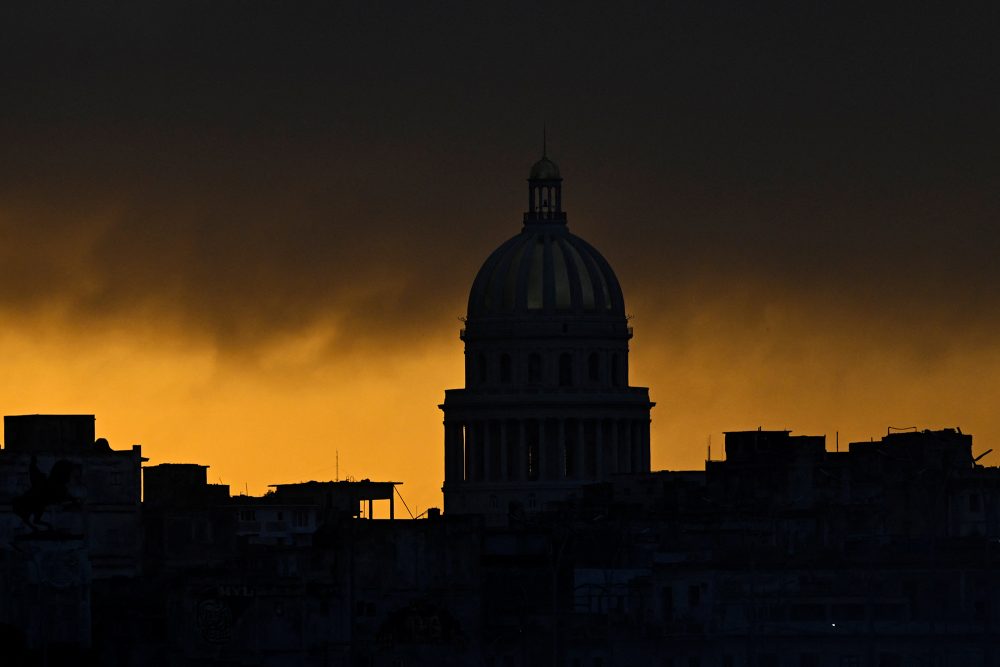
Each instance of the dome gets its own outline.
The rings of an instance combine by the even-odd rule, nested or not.
[[[475,278],[470,295],[468,313],[470,319],[483,317],[526,316],[540,314],[576,314],[618,319],[625,318],[622,290],[611,267],[598,251],[582,239],[568,232],[564,225],[526,225],[521,233],[505,242],[489,256]]]
[[[558,166],[551,160],[544,156],[532,166],[528,179],[535,180],[560,180],[561,178]]]

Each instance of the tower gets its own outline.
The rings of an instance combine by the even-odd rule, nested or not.
[[[628,385],[628,342],[633,335],[625,314],[622,291],[610,265],[590,244],[569,232],[562,204],[562,180],[558,166],[544,154],[532,167],[528,179],[528,205],[521,232],[498,247],[484,262],[472,285],[465,327],[459,335],[465,344],[465,388],[446,390],[443,404],[445,435],[445,478],[443,487],[445,513],[484,513],[492,523],[503,523],[511,512],[541,510],[549,503],[577,496],[583,485],[607,479],[614,474],[648,472],[650,408],[648,389]]]

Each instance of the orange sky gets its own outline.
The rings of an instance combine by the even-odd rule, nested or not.
[[[412,509],[440,505],[442,447],[439,404],[445,387],[461,386],[462,353],[457,320],[442,322],[406,351],[359,350],[332,360],[320,354],[325,333],[321,328],[263,346],[250,360],[230,358],[207,344],[173,338],[178,332],[153,326],[69,332],[42,321],[0,333],[5,378],[0,397],[5,414],[41,412],[96,413],[98,432],[119,449],[138,442],[152,462],[196,462],[210,465],[210,480],[259,495],[269,483],[335,478],[335,451],[340,451],[340,475],[404,481],[401,491]],[[832,450],[837,429],[842,443],[883,434],[887,425],[928,427],[959,426],[974,434],[977,454],[998,443],[1000,423],[993,401],[1000,363],[997,349],[954,351],[930,365],[901,348],[879,349],[859,334],[828,329],[826,321],[805,332],[791,310],[776,306],[763,313],[761,322],[733,335],[726,313],[707,303],[683,335],[644,312],[655,308],[655,301],[638,303],[632,362],[632,383],[648,385],[658,404],[653,413],[652,460],[654,468],[701,468],[711,434],[715,456],[721,455],[722,431],[746,428],[790,428],[799,433],[826,433]],[[983,462],[996,463],[996,453]]]

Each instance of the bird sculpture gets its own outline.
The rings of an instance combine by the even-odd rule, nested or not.
[[[79,503],[78,499],[69,493],[68,487],[72,474],[79,465],[64,459],[55,462],[47,475],[39,469],[36,456],[32,456],[29,468],[30,487],[26,492],[12,500],[12,509],[32,531],[37,532],[43,528],[53,529],[52,525],[42,519],[45,511],[49,506]]]

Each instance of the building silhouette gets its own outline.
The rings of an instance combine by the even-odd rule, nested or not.
[[[649,392],[627,385],[629,327],[619,286],[607,261],[565,227],[559,169],[545,155],[531,170],[524,230],[489,256],[473,283],[465,329],[466,387],[445,392],[445,510],[407,521],[397,520],[398,482],[323,480],[273,485],[263,496],[231,495],[228,485],[209,484],[206,465],[168,462],[142,467],[141,447],[115,451],[94,433],[94,415],[7,416],[0,458],[0,665],[401,667],[412,665],[519,667],[1000,667],[1000,468],[982,466],[971,436],[953,428],[898,431],[829,451],[825,437],[759,429],[725,433],[725,456],[696,471],[649,470]]]
[[[472,284],[462,337],[465,345],[465,388],[448,390],[443,404],[445,439],[444,513],[485,515],[493,525],[505,523],[509,517],[539,511],[551,503],[579,496],[582,485],[608,479],[611,474],[649,472],[649,431],[651,402],[646,388],[628,386],[628,344],[633,334],[626,315],[622,290],[611,266],[594,247],[569,231],[562,203],[562,180],[558,166],[544,154],[531,168],[528,180],[528,206],[520,233],[499,246],[486,260]]]
[[[10,513],[0,513],[0,536],[37,535],[43,527],[83,541],[94,578],[133,576],[138,573],[141,553],[140,526],[140,493],[142,454],[138,445],[125,450],[113,450],[104,438],[95,439],[95,417],[91,415],[22,415],[4,417],[4,447],[0,452],[0,479],[5,499],[11,506]],[[32,503],[41,514],[40,522],[24,516]],[[66,472],[57,490],[53,483],[60,470]]]
[[[142,455],[138,445],[125,450],[113,450],[104,438],[95,438],[94,415],[20,415],[4,417],[4,446],[0,453],[0,656],[14,664],[20,648],[45,647],[35,658],[58,661],[60,655],[74,656],[90,644],[95,605],[93,590],[104,582],[135,578],[141,574],[143,537],[140,495]]]

